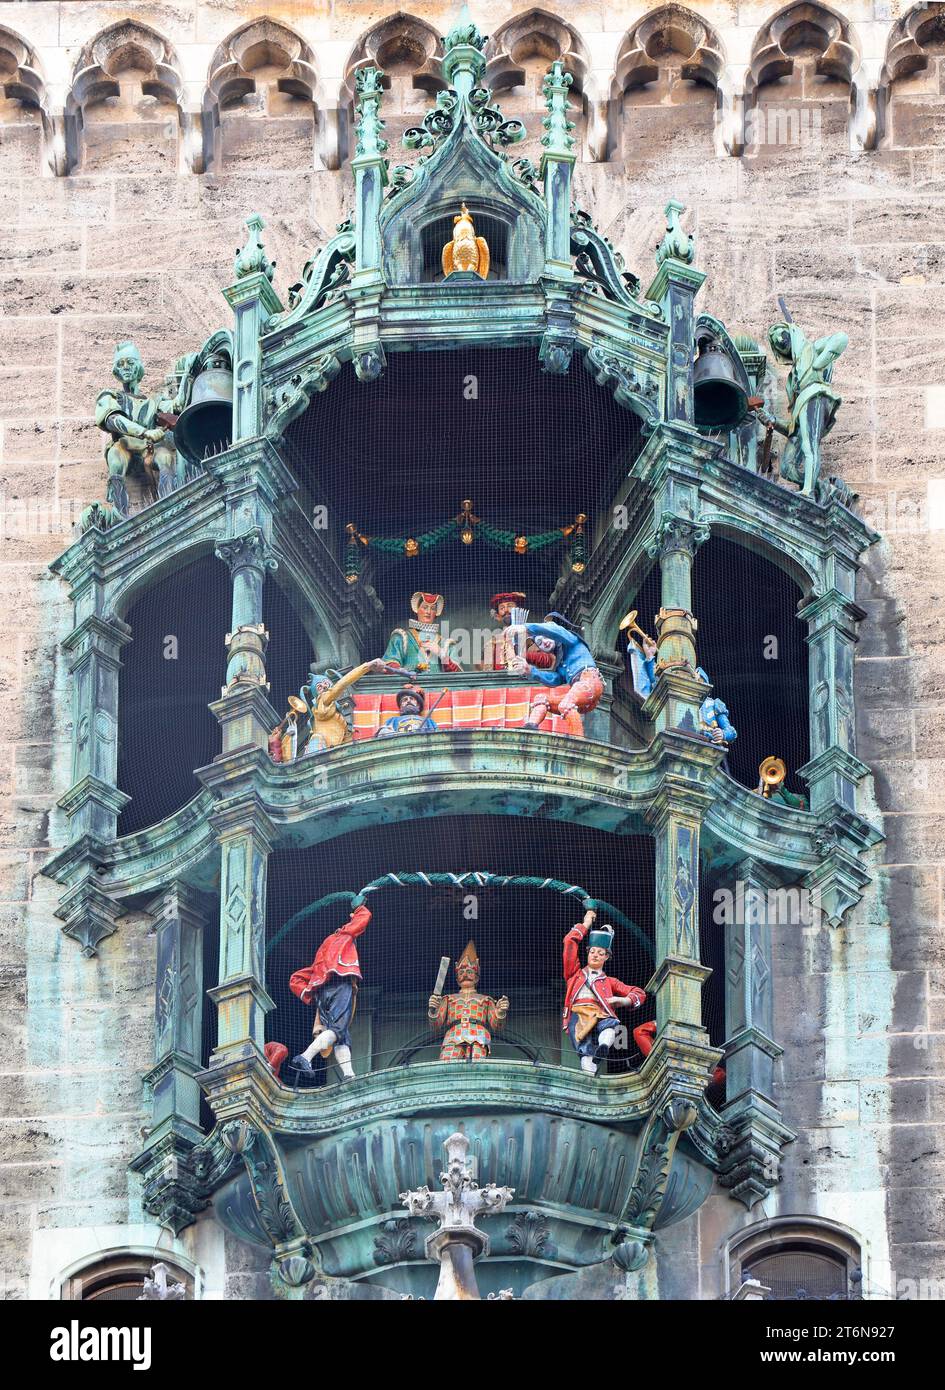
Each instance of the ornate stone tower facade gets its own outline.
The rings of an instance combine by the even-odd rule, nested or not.
[[[592,6],[394,16],[186,3],[110,8],[25,2],[0,15],[0,165],[7,173],[2,444],[7,601],[13,622],[5,694],[4,1086],[0,1156],[14,1216],[3,1237],[12,1294],[91,1299],[137,1283],[186,1297],[620,1299],[916,1296],[945,1276],[934,1211],[941,1060],[938,584],[945,513],[936,446],[942,415],[937,219],[944,6],[847,17],[847,6],[632,7],[619,23]]]

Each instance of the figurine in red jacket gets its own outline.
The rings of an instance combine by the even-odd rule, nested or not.
[[[312,1073],[312,1060],[317,1053],[328,1058],[333,1049],[344,1079],[353,1078],[349,1027],[354,1015],[358,985],[361,975],[355,938],[362,934],[371,919],[371,911],[362,905],[353,911],[347,923],[326,938],[321,944],[311,966],[296,971],[289,980],[290,989],[304,1004],[315,1003],[316,1012],[313,1028],[313,1041],[305,1051],[292,1058],[290,1066],[303,1073]]]
[[[640,987],[627,985],[603,971],[610,957],[614,934],[613,927],[608,925],[592,930],[597,913],[589,909],[582,923],[575,926],[564,938],[563,973],[567,983],[562,1025],[580,1056],[582,1070],[591,1075],[597,1074],[599,1060],[607,1057],[616,1039],[618,1024],[615,1008],[625,1006],[638,1007],[645,1002],[646,995]],[[580,965],[579,944],[588,937],[587,965]]]

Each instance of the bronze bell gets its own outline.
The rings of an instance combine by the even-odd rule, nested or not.
[[[735,365],[722,344],[715,337],[703,336],[698,341],[700,351],[695,363],[693,375],[694,393],[694,417],[697,425],[717,429],[733,428],[743,420],[748,410],[748,394],[738,377]]]
[[[211,362],[195,379],[189,404],[179,417],[174,432],[176,448],[191,464],[199,464],[209,455],[218,453],[228,448],[232,440],[233,418],[233,374],[229,368]]]

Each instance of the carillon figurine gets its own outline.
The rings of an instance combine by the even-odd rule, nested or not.
[[[447,242],[442,251],[442,264],[444,276],[448,277],[457,272],[474,272],[484,279],[488,277],[490,262],[489,246],[484,238],[476,235],[471,215],[463,201],[460,214],[454,216],[454,229],[451,241]]]
[[[333,1050],[344,1080],[352,1078],[350,1026],[355,1010],[358,986],[362,978],[355,939],[364,932],[373,915],[367,907],[361,906],[353,911],[347,923],[326,938],[319,947],[312,965],[294,972],[289,981],[290,990],[305,1004],[314,1004],[316,1012],[313,1027],[313,1040],[306,1050],[292,1058],[290,1065],[300,1075],[312,1074],[312,1060],[316,1054],[329,1058]]]
[[[788,314],[786,321],[775,324],[769,331],[768,342],[775,356],[780,362],[790,365],[786,389],[790,418],[784,422],[760,410],[758,415],[762,422],[786,437],[787,441],[779,467],[779,475],[798,484],[802,493],[822,502],[829,489],[821,480],[821,441],[832,427],[841,401],[840,395],[831,385],[834,365],[848,345],[848,334],[837,332],[811,341]],[[781,308],[787,311],[782,299]]]
[[[383,659],[409,671],[459,672],[462,668],[449,655],[450,640],[442,636],[438,620],[444,609],[445,601],[442,595],[416,591],[411,598],[411,608],[416,617],[408,622],[408,628],[397,628],[392,631]]]
[[[737,737],[737,732],[730,722],[728,709],[723,701],[715,697],[707,696],[702,702],[699,709],[699,732],[707,741],[719,744],[731,745]],[[707,685],[711,685],[711,680],[703,668],[697,667],[697,674]]]
[[[655,1020],[640,1024],[632,1030],[632,1037],[644,1060],[649,1055],[653,1048],[657,1030],[657,1024]],[[726,1074],[724,1066],[718,1064],[713,1070],[708,1086],[724,1086]]]
[[[129,505],[126,478],[137,475],[149,492],[157,495],[161,489],[161,476],[176,469],[176,449],[173,436],[161,412],[167,403],[165,390],[153,396],[146,395],[138,389],[145,372],[140,352],[132,341],[116,344],[113,360],[113,373],[119,384],[105,389],[96,397],[95,422],[110,439],[105,448],[105,457],[108,471],[107,500],[123,515],[127,515]],[[179,410],[185,402],[191,379],[189,375],[182,385],[179,399],[170,404]]]
[[[424,714],[426,697],[422,689],[414,685],[407,685],[400,690],[395,697],[400,713],[387,719],[376,732],[375,738],[385,738],[420,733],[437,733],[437,725],[429,715]],[[446,692],[444,690],[431,710],[431,714]]]
[[[615,1007],[640,1007],[646,1000],[645,992],[637,986],[629,986],[604,972],[611,954],[614,930],[610,924],[594,929],[597,912],[588,910],[582,923],[572,928],[564,938],[563,967],[566,989],[562,1025],[579,1055],[582,1070],[589,1075],[597,1074],[599,1061],[606,1058],[616,1039],[618,1024]],[[588,942],[587,965],[581,967],[578,947],[586,937]]]
[[[766,799],[777,801],[795,809],[808,810],[807,801],[803,796],[788,791],[784,785],[787,774],[787,765],[780,757],[769,756],[759,765],[759,783],[755,791]]]
[[[299,756],[306,757],[331,749],[351,740],[352,734],[348,721],[339,707],[339,699],[355,684],[368,674],[389,673],[399,670],[380,657],[354,668],[345,675],[340,677],[327,673],[311,672],[307,684],[301,688],[300,697],[290,697],[289,703],[293,711],[299,704],[305,720],[300,741]]]
[[[509,1000],[504,996],[496,1000],[477,991],[480,973],[479,960],[474,943],[470,941],[454,966],[460,993],[445,996],[440,992],[445,976],[443,971],[428,1002],[428,1017],[435,1031],[447,1027],[441,1046],[440,1061],[475,1061],[488,1058],[491,1052],[492,1034],[502,1026],[509,1008]]]
[[[493,621],[505,630],[501,635],[493,639],[491,669],[498,671],[506,670],[516,654],[513,634],[510,629],[513,622],[513,613],[522,613],[521,622],[527,621],[527,612],[524,608],[526,594],[516,591],[493,594],[490,603],[490,613]],[[550,669],[554,664],[553,650],[542,650],[533,642],[525,641],[524,657],[527,663],[542,669]]]
[[[637,623],[637,610],[631,610],[621,622],[619,630],[627,633],[627,648],[634,690],[644,699],[648,697],[656,682],[657,644]]]
[[[538,729],[550,711],[562,715],[568,733],[576,737],[583,737],[584,731],[582,715],[595,709],[603,693],[603,681],[591,651],[584,641],[581,628],[559,613],[551,611],[541,623],[526,623],[523,630],[543,648],[548,643],[554,643],[554,666],[549,670],[542,669],[527,661],[527,656],[513,658],[509,669],[521,674],[526,674],[549,687],[547,693],[535,696],[524,728]]]

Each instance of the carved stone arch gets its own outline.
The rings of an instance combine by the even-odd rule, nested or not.
[[[669,4],[653,11],[638,21],[624,37],[617,54],[612,94],[617,98],[633,88],[657,82],[662,68],[675,62],[682,80],[716,88],[725,60],[723,44],[717,32],[696,14],[681,5]]]
[[[537,162],[541,154],[542,118],[547,110],[543,84],[552,62],[560,61],[572,78],[569,94],[571,109],[569,114],[576,127],[579,149],[585,125],[593,132],[601,128],[601,137],[606,142],[606,103],[596,103],[591,73],[592,63],[586,45],[576,30],[559,16],[539,7],[534,7],[500,25],[487,42],[485,84],[501,97],[503,109],[508,115],[525,119],[527,135],[518,153]]]
[[[355,74],[360,67],[375,66],[384,73],[383,84],[390,91],[392,71],[402,70],[410,72],[412,86],[426,92],[435,92],[447,87],[440,68],[443,49],[442,39],[431,25],[405,12],[401,11],[378,22],[365,33],[354,47],[345,65],[345,91],[349,100],[354,100]]]
[[[426,22],[404,11],[400,11],[377,23],[364,33],[352,50],[346,63],[341,101],[348,114],[348,132],[355,127],[356,75],[361,68],[373,67],[381,71],[381,84],[385,91],[382,113],[385,127],[385,136],[391,149],[399,148],[404,131],[418,124],[428,108],[428,96],[446,89],[447,84],[442,74],[443,41],[437,30]],[[415,161],[416,155],[403,155],[400,161],[408,166]],[[353,139],[348,154],[354,154]]]
[[[29,158],[40,157],[40,142],[52,135],[53,125],[49,110],[45,83],[37,56],[30,46],[14,32],[4,27],[0,27],[0,121],[5,130],[4,145],[13,140],[31,145]],[[12,127],[21,128],[15,137],[12,131]]]
[[[759,1221],[745,1228],[727,1242],[722,1252],[725,1285],[730,1298],[740,1297],[739,1290],[747,1283],[760,1284],[758,1266],[764,1267],[767,1257],[781,1253],[795,1252],[815,1256],[835,1265],[839,1288],[828,1295],[807,1287],[803,1292],[808,1297],[828,1296],[835,1299],[857,1299],[862,1296],[864,1252],[861,1238],[854,1230],[829,1219],[813,1215],[794,1215]],[[779,1290],[753,1296],[782,1298],[802,1295]]]
[[[543,73],[555,61],[560,60],[573,78],[572,95],[583,94],[591,65],[590,56],[586,45],[576,30],[562,19],[541,8],[536,7],[505,22],[488,41],[486,49],[486,83],[496,92],[522,85],[525,74],[522,65],[531,59],[538,59]]]
[[[262,16],[236,29],[218,47],[211,58],[204,100],[204,141],[206,162],[218,162],[225,154],[226,141],[220,137],[228,112],[251,118],[286,118],[300,113],[314,126],[318,113],[316,103],[318,79],[314,53],[307,43],[290,28],[268,16]],[[250,110],[253,97],[256,110]]]
[[[18,102],[22,107],[39,113],[46,127],[50,121],[45,83],[37,55],[27,43],[12,31],[0,26],[0,90],[6,100]]]
[[[881,81],[884,86],[927,68],[933,52],[945,46],[945,3],[917,4],[898,20],[891,30],[889,35]]]
[[[66,101],[66,154],[69,169],[81,163],[86,169],[94,155],[94,141],[89,138],[94,124],[102,126],[102,154],[113,144],[116,125],[121,125],[125,138],[132,130],[143,144],[157,144],[164,159],[172,162],[176,173],[180,134],[187,124],[181,109],[183,82],[179,61],[171,44],[155,30],[132,19],[124,19],[99,32],[83,47],[74,69],[72,85]],[[160,109],[165,111],[174,110],[173,138],[153,140],[154,126],[161,124]],[[159,151],[155,148],[155,168],[159,168]],[[122,159],[127,160],[127,149],[123,150]]]
[[[898,20],[890,32],[878,88],[878,119],[881,131],[897,148],[939,144],[935,137],[937,123],[934,117],[940,98],[940,77],[945,65],[945,3],[917,4]]]
[[[850,84],[859,65],[859,47],[851,22],[825,5],[803,1],[782,9],[761,28],[753,46],[746,89],[751,96],[761,86],[793,75],[801,58],[813,58],[817,76],[828,76]]]

